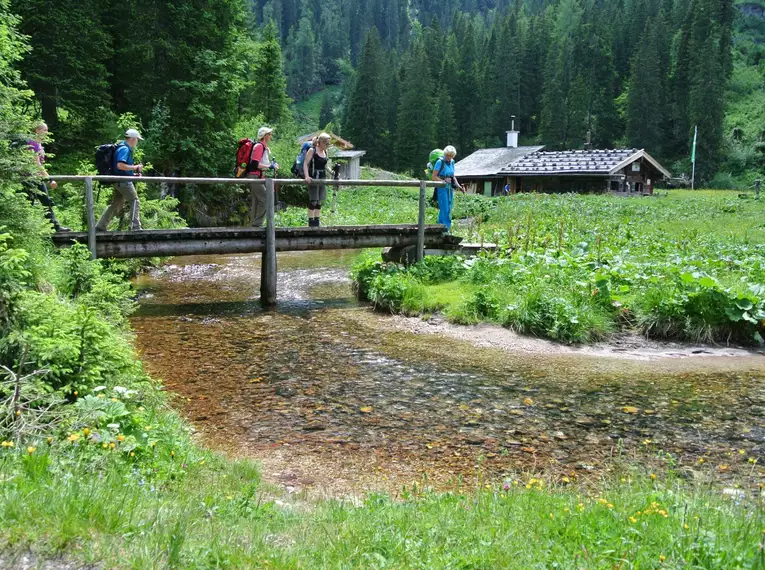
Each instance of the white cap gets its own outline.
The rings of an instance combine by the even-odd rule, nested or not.
[[[140,134],[138,130],[134,129],[128,129],[125,133],[125,138],[136,138],[139,140],[144,140],[142,136]]]
[[[261,140],[267,135],[273,132],[273,129],[268,127],[261,127],[258,131],[257,136],[257,140]]]

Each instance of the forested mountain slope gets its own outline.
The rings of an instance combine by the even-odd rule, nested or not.
[[[172,2],[156,0],[74,1],[12,0],[10,9],[21,17],[20,30],[30,37],[31,51],[19,66],[35,95],[37,109],[56,135],[59,157],[89,156],[92,146],[116,135],[116,117],[130,112],[148,132],[147,155],[159,172],[185,174],[208,174],[230,170],[235,129],[258,116],[289,134],[309,131],[314,125],[290,124],[286,96],[299,103],[330,86],[339,86],[322,98],[321,126],[328,122],[367,153],[370,162],[389,169],[418,171],[429,149],[452,142],[462,156],[479,147],[500,145],[514,115],[525,143],[538,142],[552,148],[582,148],[589,136],[596,147],[625,146],[645,148],[677,173],[688,172],[693,127],[699,127],[698,176],[708,181],[721,172],[733,175],[716,179],[748,184],[763,168],[765,15],[762,0],[536,0],[532,1],[482,0],[219,0]]]

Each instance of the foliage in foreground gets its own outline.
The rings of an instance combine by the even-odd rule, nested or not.
[[[412,268],[378,262],[379,256],[363,256],[353,270],[359,293],[382,309],[422,315],[439,311],[458,323],[495,322],[526,334],[570,342],[588,342],[601,339],[618,330],[637,330],[651,337],[711,342],[762,343],[765,332],[765,250],[762,218],[764,206],[758,201],[740,199],[731,193],[690,194],[686,192],[651,200],[627,200],[603,196],[556,196],[528,195],[493,201],[476,197],[457,204],[468,213],[472,212],[479,227],[470,237],[498,243],[499,253],[468,260],[457,258],[431,258]]]
[[[188,462],[184,469],[170,476],[161,471],[152,475],[108,456],[94,469],[92,463],[77,459],[79,442],[65,443],[33,450],[0,450],[0,540],[15,552],[32,548],[45,554],[65,552],[88,561],[106,561],[106,567],[157,568],[487,568],[699,568],[752,569],[765,567],[762,542],[765,519],[762,509],[735,496],[731,498],[677,484],[653,482],[647,477],[611,485],[604,483],[599,491],[560,487],[548,489],[542,480],[525,476],[490,489],[437,493],[414,487],[395,499],[385,495],[372,495],[360,502],[324,501],[308,504],[294,498],[281,498],[259,482],[258,470],[246,462],[231,463],[208,456],[194,462],[178,457],[164,459],[159,465]]]

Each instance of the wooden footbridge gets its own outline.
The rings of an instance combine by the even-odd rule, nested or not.
[[[336,187],[385,186],[420,188],[418,223],[409,225],[386,225],[283,228],[277,228],[275,224],[275,184],[306,184],[303,180],[276,180],[270,179],[142,177],[133,179],[133,182],[179,184],[229,184],[248,185],[253,189],[265,184],[266,206],[266,227],[214,228],[196,228],[118,232],[97,232],[93,196],[93,180],[104,183],[125,182],[125,177],[105,176],[56,176],[56,180],[64,182],[84,182],[88,225],[88,232],[55,233],[53,240],[57,247],[68,247],[75,243],[87,243],[93,258],[128,258],[259,252],[263,254],[261,285],[261,302],[266,306],[275,304],[277,284],[276,252],[337,249],[352,249],[378,247],[414,248],[417,261],[423,258],[426,248],[446,249],[455,247],[460,240],[447,235],[445,225],[425,225],[426,189],[438,186],[438,182],[412,181],[326,180],[325,185]],[[251,219],[255,217],[255,192],[252,192]]]

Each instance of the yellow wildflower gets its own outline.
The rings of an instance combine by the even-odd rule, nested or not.
[[[119,434],[117,437],[117,439],[119,442],[123,442],[126,439],[124,435],[123,434]]]
[[[554,519],[554,517],[553,513],[549,513],[549,517],[550,519]]]
[[[13,446],[13,442],[7,441],[2,441],[4,442],[0,443],[0,447],[4,448],[8,448]]]
[[[739,449],[738,452],[741,455],[745,455],[746,453],[747,452],[743,449]]]
[[[663,562],[666,560],[666,556],[664,555],[660,555],[659,559],[662,563]]]
[[[52,436],[47,438],[47,443],[50,444],[52,444],[53,440]]]
[[[607,506],[609,509],[613,509],[614,507],[615,506],[611,503],[608,503]]]
[[[637,520],[634,516],[630,516],[628,520],[633,524],[637,522]]]
[[[78,396],[78,391],[74,391],[73,395],[76,396]]]
[[[585,506],[583,503],[578,503],[577,507],[580,511],[584,510]]]
[[[650,475],[650,479],[653,481],[657,480],[656,479],[656,475],[652,473]]]
[[[173,451],[170,452],[171,457],[175,457],[175,452]]]
[[[135,455],[135,453],[134,452],[130,452],[130,457],[134,457]]]
[[[109,445],[110,449],[114,449],[116,446],[117,445],[113,442],[112,441]]]
[[[150,431],[152,428],[152,426],[146,426],[145,429],[145,431]]]
[[[686,531],[687,530],[690,528],[688,524],[687,523],[683,525],[683,527]]]
[[[30,446],[27,449],[27,453],[31,455],[32,454],[36,451],[36,447]]]
[[[702,457],[699,457],[697,461],[699,464],[703,464],[705,461],[706,460]]]
[[[104,443],[103,442],[102,447],[105,449],[109,447],[109,444],[108,443]]]
[[[567,507],[566,506],[563,510],[564,513],[569,513],[570,511],[571,510]]]
[[[718,470],[721,471],[727,471],[729,467],[730,466],[726,464],[722,464],[718,466]]]
[[[652,442],[653,441],[649,439],[645,439],[642,443],[646,446],[651,444]]]
[[[568,483],[570,482],[570,478],[566,476],[565,476],[560,480],[564,483]]]
[[[67,438],[68,440],[69,441],[74,443],[80,439],[80,435],[75,433],[73,433]]]
[[[16,411],[16,416],[19,417],[17,416],[21,416],[21,411],[19,410]]]
[[[90,429],[86,427],[83,431],[84,436],[86,436],[87,437],[90,433]]]

